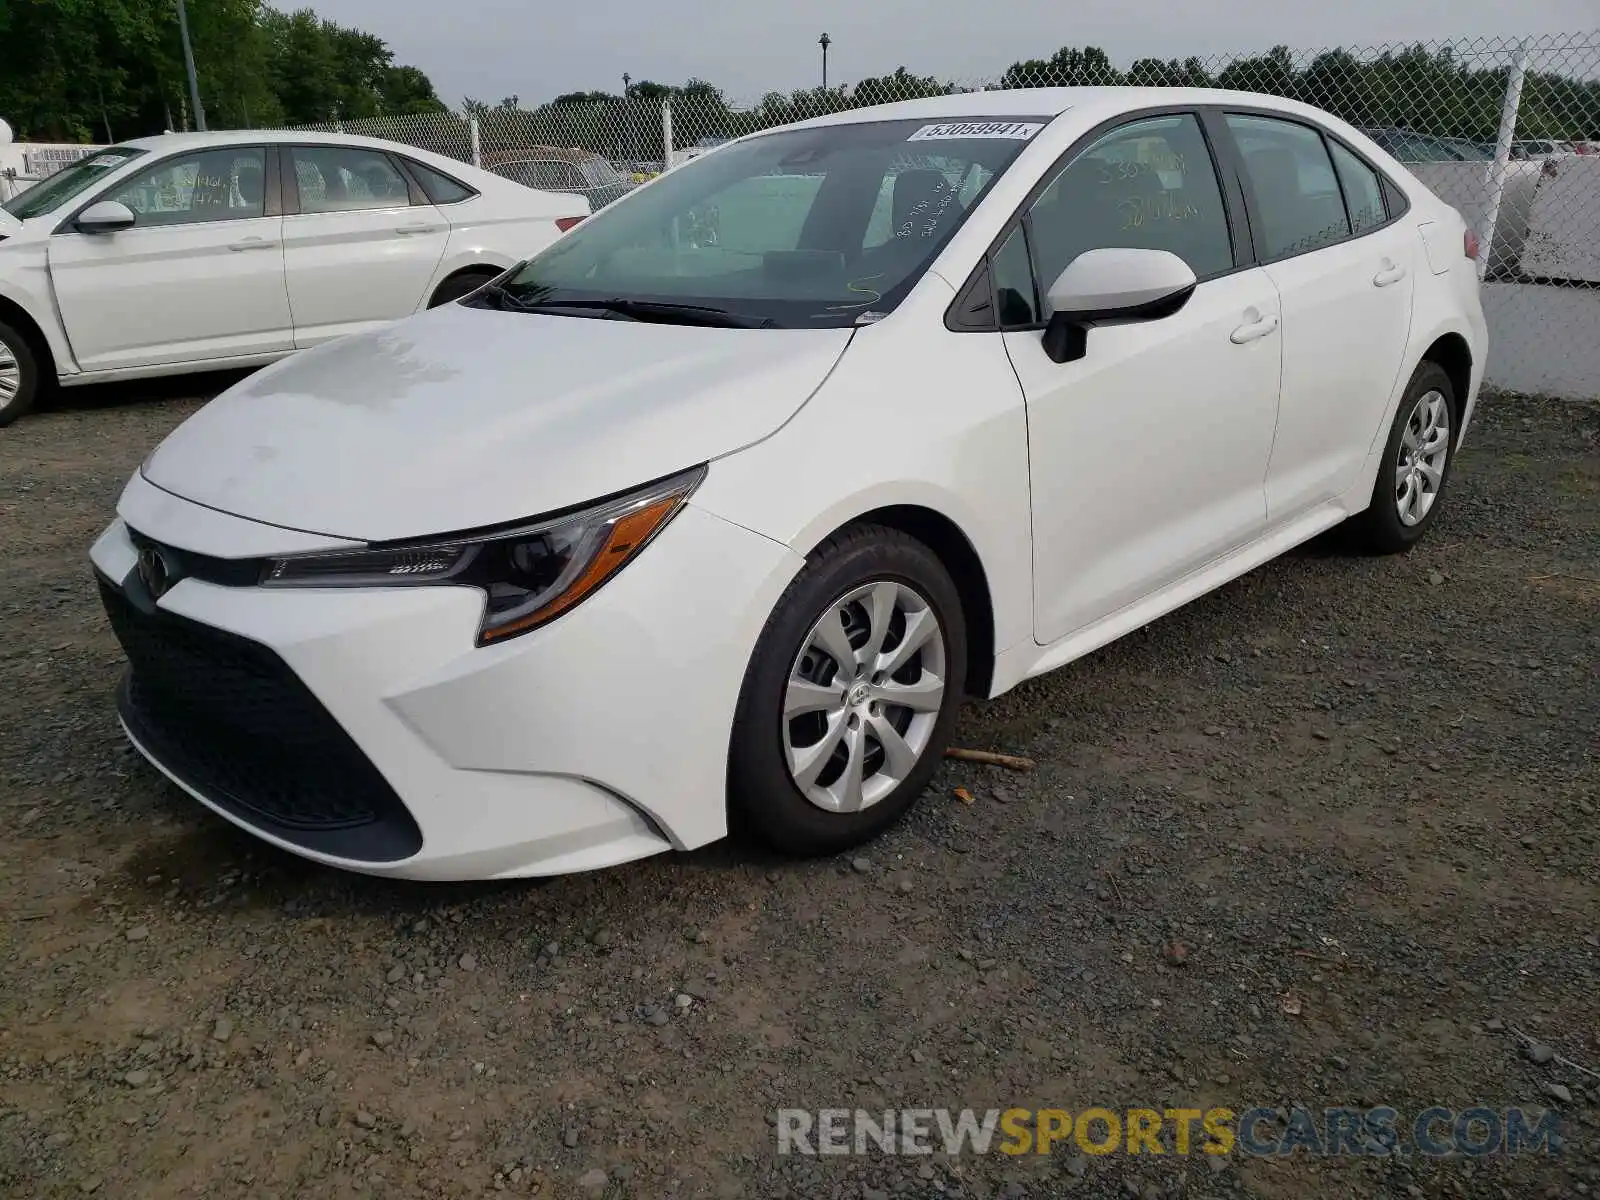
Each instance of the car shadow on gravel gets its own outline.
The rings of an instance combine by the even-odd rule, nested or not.
[[[332,918],[350,916],[417,917],[467,904],[484,911],[541,902],[541,895],[555,896],[573,882],[615,877],[619,882],[644,868],[656,875],[656,886],[674,890],[673,876],[682,876],[690,889],[707,873],[766,871],[803,868],[805,863],[783,858],[738,838],[727,838],[689,852],[671,853],[580,876],[531,877],[469,882],[433,882],[360,875],[318,864],[271,845],[205,811],[175,786],[141,763],[134,769],[149,776],[150,804],[177,825],[169,836],[142,842],[114,868],[118,886],[150,902],[218,893],[219,880],[225,881],[226,904],[232,911],[247,912],[277,909]]]
[[[211,398],[247,378],[254,371],[234,369],[173,376],[56,388],[40,405],[41,413],[92,412],[138,405]]]

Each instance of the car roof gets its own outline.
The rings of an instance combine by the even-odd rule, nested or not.
[[[431,152],[401,143],[356,135],[291,129],[263,130],[244,130],[168,133],[131,139],[116,144],[123,147],[133,147],[156,152],[245,144],[276,143],[353,145],[392,150],[398,148],[427,155]]]
[[[599,154],[577,147],[561,147],[550,145],[532,145],[513,149],[494,151],[483,151],[482,155],[484,168],[528,162],[559,161],[580,164],[602,159]]]
[[[1225,89],[1178,87],[1096,86],[988,90],[956,93],[841,111],[800,123],[808,127],[882,120],[915,119],[942,120],[991,117],[1056,117],[1072,109],[1092,108],[1108,110],[1168,106],[1229,104],[1269,108],[1309,116],[1327,117],[1323,111],[1279,96]]]

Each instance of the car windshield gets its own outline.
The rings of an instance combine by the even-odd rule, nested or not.
[[[608,186],[627,182],[610,161],[603,159],[589,159],[582,165],[582,172],[592,186]]]
[[[106,177],[112,171],[145,152],[137,147],[113,147],[98,152],[54,174],[8,201],[2,207],[17,219],[27,219],[48,213],[65,204]]]
[[[898,305],[972,208],[1049,118],[975,121],[881,121],[783,129],[728,146],[667,173],[592,217],[524,265],[499,291],[515,307],[631,300],[718,311],[751,321],[784,327],[844,326],[875,319]]]

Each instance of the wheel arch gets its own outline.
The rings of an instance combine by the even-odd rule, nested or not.
[[[424,302],[426,307],[433,306],[435,299],[446,286],[455,281],[468,276],[481,277],[485,282],[503,273],[510,264],[503,265],[488,259],[480,259],[458,265],[444,273],[433,283]]]
[[[899,530],[931,549],[950,576],[960,598],[967,635],[966,691],[974,697],[987,698],[992,685],[996,650],[994,601],[987,571],[971,539],[953,519],[935,509],[916,503],[895,503],[869,509],[808,540],[807,546],[794,548],[805,557],[826,540],[851,527],[875,524]]]
[[[1458,445],[1465,432],[1465,417],[1468,408],[1474,364],[1471,349],[1465,337],[1453,330],[1436,337],[1419,358],[1419,362],[1433,362],[1443,369],[1450,380],[1454,394],[1452,398],[1452,416],[1456,425],[1456,439]]]
[[[48,338],[42,328],[26,309],[4,295],[0,293],[0,323],[4,323],[15,329],[26,339],[38,362],[42,385],[49,386],[54,384],[58,371],[55,354]]]

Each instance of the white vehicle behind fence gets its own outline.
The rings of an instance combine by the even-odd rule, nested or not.
[[[53,381],[64,385],[228,367],[249,367],[461,297],[547,245],[591,211],[582,196],[537,191],[428,151],[342,134],[255,132],[160,135],[110,146],[0,204],[0,427],[25,413]]]

